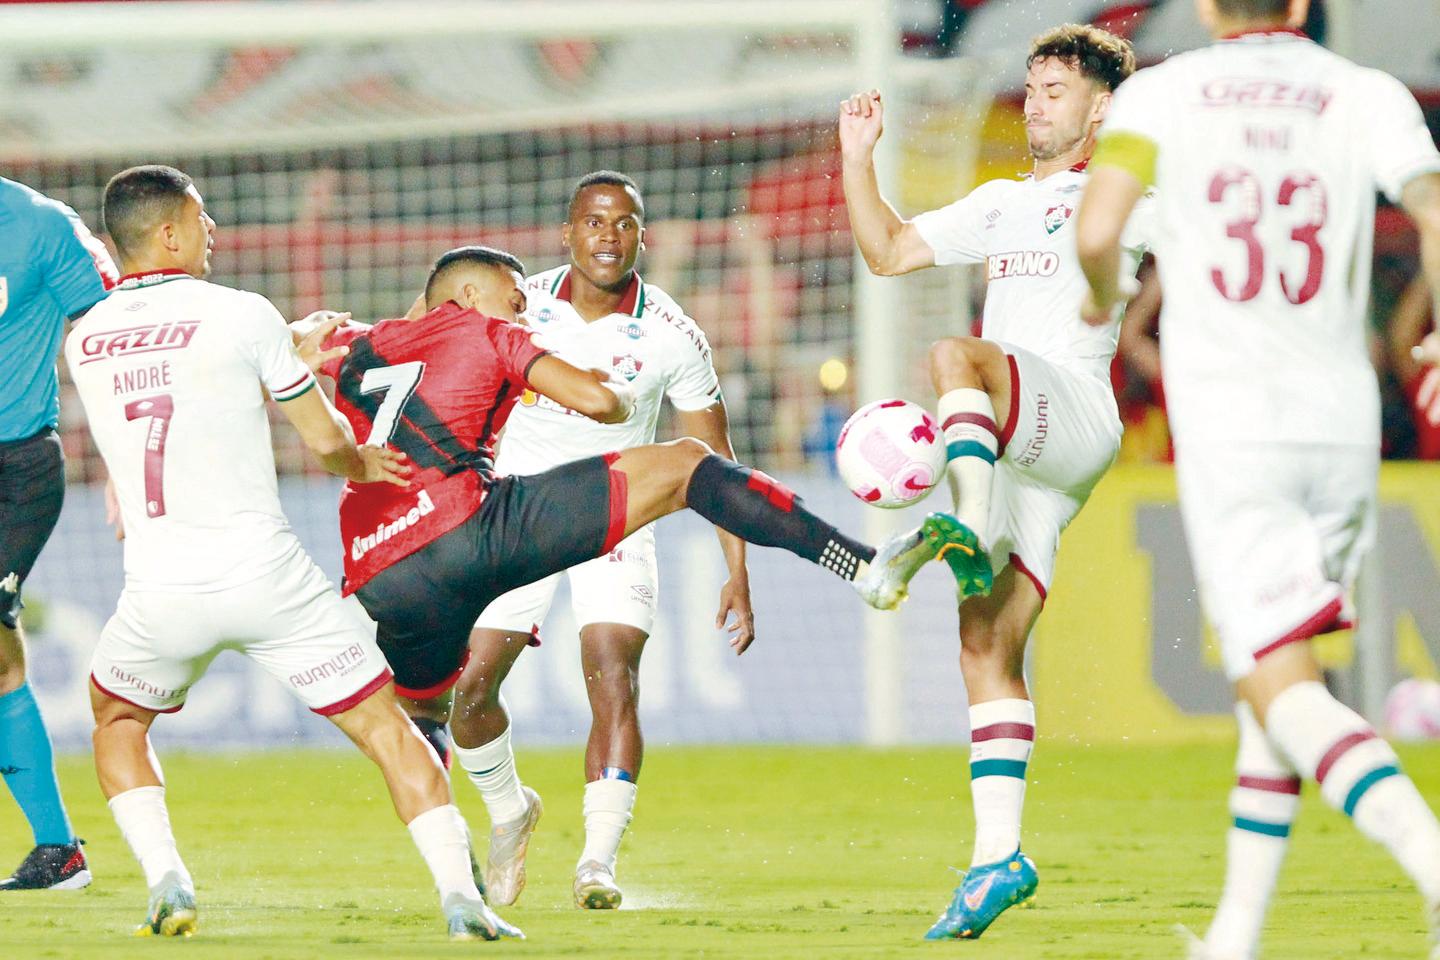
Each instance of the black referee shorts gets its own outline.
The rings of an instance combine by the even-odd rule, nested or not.
[[[20,595],[22,586],[60,517],[65,491],[64,460],[60,439],[53,429],[47,429],[25,440],[0,443],[0,624],[15,630],[22,605]]]
[[[536,475],[504,477],[491,485],[479,510],[462,524],[380,572],[355,593],[378,626],[377,642],[394,672],[397,693],[418,699],[432,697],[452,687],[464,665],[470,632],[483,609],[502,594],[608,552],[623,538],[626,512],[626,476],[610,469],[614,454],[579,460]]]

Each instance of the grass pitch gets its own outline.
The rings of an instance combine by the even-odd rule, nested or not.
[[[956,876],[947,868],[967,864],[971,823],[964,749],[652,748],[647,757],[637,810],[619,862],[626,907],[615,913],[584,913],[570,906],[570,879],[581,841],[579,750],[520,752],[521,773],[545,798],[547,811],[531,849],[528,889],[505,915],[528,932],[527,942],[449,944],[427,873],[390,807],[379,776],[359,755],[341,751],[165,758],[172,821],[199,888],[200,934],[184,943],[129,939],[146,906],[142,880],[97,791],[87,756],[62,760],[62,778],[76,828],[86,839],[97,882],[82,893],[5,894],[0,901],[0,957],[6,958],[294,958],[428,958],[474,953],[532,957],[721,958],[917,957],[960,954],[998,958],[1177,958],[1183,955],[1173,924],[1204,930],[1220,889],[1231,759],[1229,746],[1091,747],[1042,742],[1032,767],[1025,848],[1041,869],[1038,906],[1009,912],[978,942],[925,943],[918,938],[947,901]],[[1308,789],[1262,953],[1269,958],[1418,958],[1426,955],[1419,899],[1399,869]],[[29,849],[29,833],[9,798],[0,803],[0,859],[7,870]],[[1440,797],[1440,747],[1403,750],[1407,769],[1432,801]],[[478,835],[488,826],[478,792],[460,778],[456,794]]]

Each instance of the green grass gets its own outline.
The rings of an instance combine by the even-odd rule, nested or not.
[[[865,750],[832,748],[651,749],[620,867],[627,908],[612,914],[581,913],[570,906],[570,875],[581,843],[579,751],[522,752],[521,771],[548,803],[530,858],[530,883],[519,905],[503,912],[530,936],[524,943],[448,944],[425,869],[389,806],[380,778],[357,754],[322,752],[166,758],[170,808],[182,851],[197,880],[201,934],[183,945],[126,938],[145,910],[143,882],[98,794],[86,757],[64,759],[61,779],[99,879],[84,893],[7,894],[0,902],[0,958],[101,957],[288,958],[437,957],[476,951],[529,957],[746,958],[911,957],[953,953],[1000,958],[1162,958],[1183,956],[1172,925],[1206,926],[1220,887],[1231,758],[1228,746],[1096,747],[1043,743],[1032,768],[1025,847],[1041,868],[1038,906],[1006,915],[977,943],[924,943],[918,938],[948,899],[956,877],[947,868],[967,864],[971,826],[965,752],[958,749]],[[1419,958],[1425,952],[1420,900],[1397,867],[1308,791],[1267,934],[1264,956],[1275,958]],[[1402,755],[1426,796],[1440,797],[1440,748],[1417,748]],[[29,848],[29,836],[15,808],[2,801],[0,855],[7,867]],[[467,816],[482,836],[487,823],[477,792],[462,780],[456,790]]]

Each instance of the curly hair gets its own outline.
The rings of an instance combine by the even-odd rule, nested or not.
[[[1081,74],[1112,91],[1136,70],[1136,59],[1130,42],[1107,31],[1091,25],[1063,24],[1034,38],[1026,63],[1027,69],[1039,60],[1055,58],[1077,69]]]

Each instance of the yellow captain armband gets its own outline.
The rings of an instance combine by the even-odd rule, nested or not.
[[[1143,135],[1123,130],[1109,133],[1102,133],[1091,161],[1092,166],[1108,165],[1122,169],[1132,174],[1147,188],[1154,184],[1158,147],[1154,141]]]

